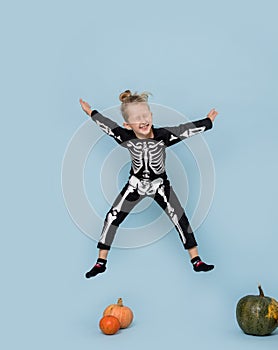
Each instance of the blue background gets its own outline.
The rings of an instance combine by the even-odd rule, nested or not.
[[[1,347],[8,349],[90,349],[100,347],[108,349],[176,348],[212,349],[217,346],[234,349],[277,349],[277,331],[268,337],[251,337],[242,333],[235,320],[235,307],[239,298],[247,294],[256,294],[258,281],[262,284],[266,294],[278,299],[277,272],[277,143],[277,33],[277,2],[248,0],[172,1],[163,3],[156,1],[31,1],[7,1],[1,8],[1,252]],[[100,110],[118,104],[118,94],[127,88],[140,91],[147,90],[154,94],[152,101],[174,108],[192,119],[205,115],[212,106],[220,110],[213,130],[204,135],[214,157],[216,176],[216,189],[213,204],[206,220],[196,234],[202,256],[216,265],[216,270],[207,274],[195,274],[175,232],[153,244],[137,249],[113,249],[111,253],[107,273],[92,280],[85,280],[84,273],[94,262],[96,255],[95,242],[79,231],[72,221],[64,204],[61,186],[61,164],[68,141],[85,119],[77,100],[82,97]],[[131,327],[111,337],[102,335],[97,327],[103,309],[119,297],[134,310],[135,318]]]

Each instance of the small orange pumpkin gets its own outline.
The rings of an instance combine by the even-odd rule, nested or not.
[[[108,315],[110,316],[106,316],[102,317],[99,323],[99,326],[102,332],[107,335],[112,335],[116,333],[117,333],[120,328],[120,323],[118,319],[114,316]]]
[[[103,316],[111,315],[117,317],[120,323],[120,328],[127,328],[131,323],[133,319],[133,314],[132,310],[128,307],[123,305],[123,303],[122,298],[119,298],[117,304],[112,304],[107,307],[106,308],[103,313]]]

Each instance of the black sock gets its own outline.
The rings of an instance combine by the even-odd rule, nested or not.
[[[193,267],[194,271],[198,272],[202,271],[206,272],[212,270],[214,267],[214,265],[209,265],[202,261],[200,257],[198,256],[197,256],[192,259],[191,260],[192,265],[193,263]]]
[[[86,278],[90,278],[95,276],[100,273],[103,273],[106,269],[106,265],[107,261],[106,259],[98,258],[96,263],[91,270],[86,273],[85,276]]]

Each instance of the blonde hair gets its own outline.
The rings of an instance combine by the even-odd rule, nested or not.
[[[121,107],[121,109],[122,115],[125,121],[128,122],[128,117],[127,108],[130,103],[142,103],[140,102],[146,103],[146,104],[150,111],[150,108],[148,104],[148,98],[151,93],[147,92],[143,92],[140,94],[139,95],[136,91],[132,94],[130,90],[126,90],[120,94],[119,97],[120,101],[122,102]]]

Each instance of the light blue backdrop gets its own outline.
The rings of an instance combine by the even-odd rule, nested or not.
[[[262,338],[246,336],[238,328],[235,318],[235,306],[241,296],[257,293],[257,284],[261,282],[266,294],[278,298],[277,269],[277,144],[277,73],[278,49],[277,2],[273,0],[261,1],[248,0],[174,1],[167,2],[149,1],[31,1],[2,3],[1,17],[1,260],[1,349],[94,349],[102,347],[109,349],[177,348],[212,349],[219,347],[247,349],[277,349],[277,331],[271,336]],[[100,110],[117,105],[119,93],[127,88],[140,91],[147,90],[153,93],[152,101],[175,109],[192,119],[205,115],[212,106],[220,111],[213,129],[204,135],[215,162],[216,180],[215,196],[208,217],[196,233],[202,255],[217,268],[209,274],[194,274],[175,231],[155,243],[138,249],[115,249],[111,251],[108,271],[94,280],[85,280],[84,273],[95,261],[96,253],[95,242],[80,232],[71,219],[64,204],[61,186],[61,169],[64,152],[71,137],[85,119],[77,101],[81,96]],[[101,334],[97,325],[104,307],[116,301],[119,296],[133,309],[135,316],[133,326],[111,337]]]

